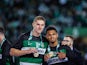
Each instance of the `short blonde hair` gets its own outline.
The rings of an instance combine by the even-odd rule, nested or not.
[[[44,17],[42,16],[36,16],[33,21],[34,22],[38,20],[43,20],[45,22],[46,21]]]

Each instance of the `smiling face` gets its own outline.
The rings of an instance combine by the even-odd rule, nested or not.
[[[33,31],[38,34],[40,34],[43,30],[45,26],[45,21],[41,20],[35,20],[37,21],[33,22],[32,26],[33,24]]]
[[[54,30],[48,30],[46,34],[46,37],[50,43],[55,43],[58,39],[58,33]]]

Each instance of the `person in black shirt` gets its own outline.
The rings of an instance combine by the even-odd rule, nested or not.
[[[83,65],[83,61],[84,63],[83,58],[81,52],[78,50],[73,46],[74,40],[74,38],[70,35],[66,35],[68,36],[65,36],[61,44],[64,45],[66,45],[71,48],[69,49],[67,54],[69,61],[69,65]]]
[[[55,27],[56,26],[51,25],[47,27],[46,32],[46,37],[49,42],[49,44],[45,55],[44,56],[44,61],[43,65],[67,65],[68,59],[66,56],[66,52],[67,52],[65,48],[64,47],[66,46],[61,46],[59,41],[58,40],[58,36],[59,36],[57,31]]]
[[[44,17],[40,16],[39,16],[35,17],[35,18],[32,24],[33,28],[30,32],[25,33],[20,36],[16,44],[11,48],[10,53],[11,56],[20,56],[19,60],[20,64],[21,65],[42,65],[43,60],[43,56],[46,50],[47,45],[47,41],[45,37],[43,36],[41,35],[43,34],[41,34],[45,26],[45,21]]]
[[[9,53],[10,51],[11,45],[9,41],[5,38],[4,29],[3,27],[0,27],[0,65],[11,65],[12,61],[11,59],[12,59]]]

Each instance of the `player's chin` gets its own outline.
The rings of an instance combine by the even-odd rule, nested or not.
[[[52,45],[55,41],[51,41]]]

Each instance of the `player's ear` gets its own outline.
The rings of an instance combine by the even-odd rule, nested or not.
[[[58,35],[57,33],[57,37],[58,39]]]
[[[33,22],[32,24],[33,28],[35,26],[35,22]]]

